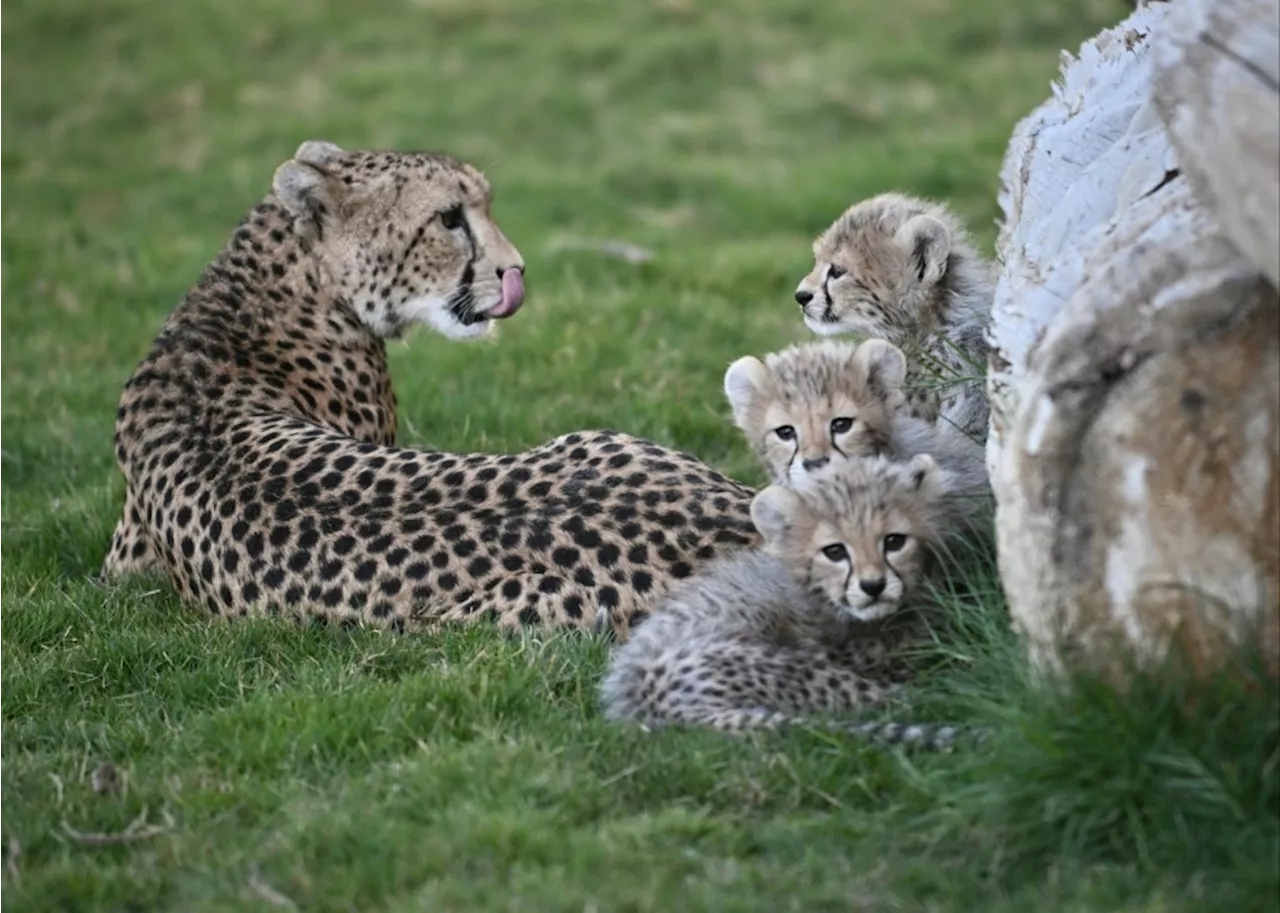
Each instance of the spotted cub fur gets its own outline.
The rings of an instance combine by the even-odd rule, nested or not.
[[[805,480],[797,487],[769,486],[752,501],[751,518],[764,538],[764,547],[718,560],[668,594],[660,610],[637,629],[628,643],[617,649],[601,689],[606,716],[651,726],[689,723],[728,732],[806,722],[832,725],[813,716],[846,714],[880,704],[899,692],[907,674],[892,654],[912,629],[904,609],[927,570],[938,538],[937,511],[943,488],[940,470],[928,455],[901,464],[878,458],[848,462],[838,471]],[[838,721],[835,728],[883,740],[945,745],[956,736],[955,728]]]
[[[989,413],[983,379],[987,361],[986,329],[994,293],[995,269],[978,254],[959,219],[943,205],[889,192],[850,206],[813,244],[814,266],[794,293],[809,328],[822,335],[850,332],[889,341],[907,353],[909,404],[914,415],[932,423],[939,416],[981,444],[986,438]]]
[[[126,480],[124,511],[103,567],[104,578],[153,569],[166,576],[183,596],[212,613],[229,616],[276,612],[399,629],[443,621],[495,620],[502,626],[578,627],[607,625],[624,638],[631,619],[653,606],[669,585],[718,555],[759,541],[748,514],[753,492],[684,453],[611,431],[573,433],[519,454],[425,452],[396,446],[396,407],[383,342],[423,322],[452,338],[473,338],[522,307],[524,261],[491,216],[491,187],[475,168],[442,155],[344,149],[311,140],[276,171],[272,192],[251,213],[171,316],[119,398],[115,455]]]
[[[882,455],[902,462],[921,453],[931,455],[945,472],[947,483],[944,513],[949,531],[982,517],[991,500],[984,448],[943,421],[929,423],[908,413],[902,388],[907,369],[903,352],[884,340],[870,339],[859,344],[827,339],[795,345],[760,359],[747,355],[734,362],[725,373],[724,387],[737,427],[741,429],[774,484],[795,485],[812,475],[838,471],[847,461]]]

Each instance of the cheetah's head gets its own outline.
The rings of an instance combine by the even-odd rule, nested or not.
[[[394,338],[416,323],[426,323],[452,339],[482,336],[496,319],[512,316],[524,301],[523,259],[490,216],[491,189],[475,168],[442,155],[377,151],[346,151],[329,142],[305,141],[292,158],[276,169],[273,193],[293,218],[295,233],[374,334]]]
[[[810,475],[836,469],[846,460],[888,452],[892,419],[905,402],[902,387],[907,369],[903,352],[884,340],[870,339],[857,346],[843,341],[821,340],[795,346],[767,356],[764,361],[744,355],[730,366],[724,377],[724,390],[732,408],[734,422],[744,433],[775,484],[795,484]]]
[[[932,457],[921,454],[902,464],[880,457],[848,461],[838,470],[795,487],[770,486],[753,498],[751,518],[766,542],[764,548],[782,560],[797,581],[846,619],[868,622],[886,618],[905,605],[926,574],[938,539],[938,516],[943,490],[940,470]]]
[[[955,219],[942,207],[898,194],[882,194],[849,207],[813,244],[814,265],[794,293],[808,327],[820,335],[856,333],[906,345],[922,327],[927,329],[940,305],[942,286],[960,229]]]

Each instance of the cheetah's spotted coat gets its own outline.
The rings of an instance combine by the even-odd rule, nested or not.
[[[574,433],[516,455],[425,452],[396,446],[396,405],[383,342],[422,322],[454,338],[473,337],[518,309],[523,298],[523,261],[490,216],[490,189],[477,170],[441,155],[347,151],[313,140],[277,170],[272,193],[254,209],[172,315],[122,393],[116,419],[116,457],[127,483],[124,511],[102,570],[107,579],[135,571],[160,571],[187,598],[222,616],[279,611],[347,624],[365,622],[398,629],[434,622],[492,618],[503,626],[582,627],[606,624],[624,638],[630,622],[653,606],[670,584],[718,555],[758,541],[748,513],[753,492],[686,454],[612,431]]]

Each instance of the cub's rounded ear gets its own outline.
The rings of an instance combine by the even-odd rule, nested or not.
[[[782,486],[772,485],[757,493],[750,506],[750,516],[757,530],[767,542],[775,542],[786,535],[800,506],[799,496],[792,490]]]
[[[873,338],[860,343],[853,356],[853,365],[865,384],[870,388],[885,396],[901,389],[905,381],[907,369],[905,356],[899,348],[883,339]]]
[[[941,495],[941,471],[934,457],[928,454],[922,453],[915,456],[909,461],[905,469],[905,481],[908,489],[929,498]]]
[[[896,240],[907,253],[918,280],[929,287],[935,284],[945,276],[952,247],[952,232],[940,219],[930,215],[919,215],[911,218],[896,232]]]
[[[743,356],[730,365],[724,377],[724,391],[733,411],[735,422],[742,428],[748,415],[770,381],[769,371],[760,360],[752,356]]]

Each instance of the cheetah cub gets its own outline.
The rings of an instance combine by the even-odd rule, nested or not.
[[[731,407],[735,425],[742,430],[774,485],[796,485],[813,475],[837,471],[850,460],[883,455],[902,462],[920,454],[930,454],[942,468],[947,482],[944,511],[948,527],[964,524],[980,516],[991,497],[983,447],[944,422],[930,423],[908,414],[903,386],[907,370],[906,358],[899,348],[881,339],[869,339],[857,345],[844,341],[826,339],[795,345],[760,359],[747,355],[732,363],[724,376],[724,390]]]
[[[890,453],[894,418],[905,407],[904,380],[907,365],[902,351],[882,340],[870,339],[860,345],[828,340],[794,346],[766,356],[764,361],[745,355],[731,364],[724,377],[724,391],[732,410],[734,423],[744,434],[775,485],[791,484],[849,458]]]
[[[702,725],[727,733],[809,722],[812,715],[846,713],[882,703],[899,691],[906,676],[892,658],[893,647],[906,638],[898,614],[928,570],[938,535],[938,506],[945,485],[934,459],[923,454],[904,464],[879,458],[848,462],[839,472],[808,478],[798,487],[770,486],[753,498],[750,516],[764,540],[763,547],[716,560],[669,592],[660,607],[615,654],[601,688],[606,717],[654,727],[666,724]],[[827,719],[826,726],[880,740],[946,747],[958,733],[954,727],[857,722]]]
[[[979,443],[985,442],[989,412],[982,381],[965,379],[984,372],[987,359],[986,328],[994,295],[995,269],[978,254],[959,219],[943,205],[894,193],[885,193],[850,206],[813,244],[814,266],[794,292],[808,327],[819,335],[854,333],[887,340],[907,352],[911,411],[928,422],[941,417]]]

